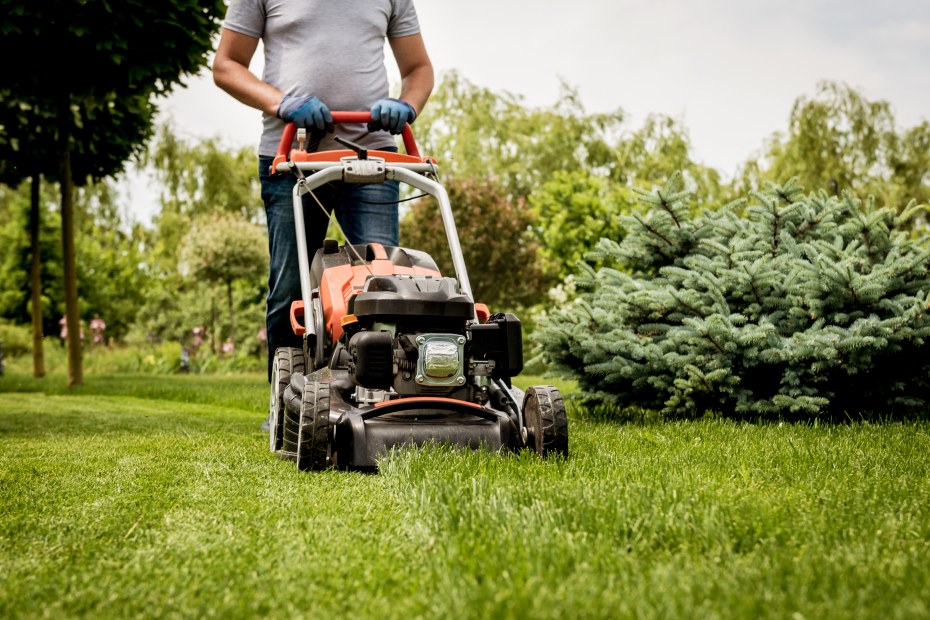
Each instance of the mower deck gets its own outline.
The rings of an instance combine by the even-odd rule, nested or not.
[[[310,374],[293,377],[290,385],[295,394],[300,390],[301,397],[308,383],[328,386],[328,418],[331,435],[326,465],[341,469],[364,470],[376,470],[378,460],[396,448],[434,444],[444,444],[473,449],[487,449],[492,451],[517,450],[524,446],[514,422],[501,412],[466,401],[433,397],[400,398],[360,407],[350,401],[347,381],[333,378],[340,374],[327,368]],[[286,452],[285,457],[297,460],[297,452]],[[300,416],[299,410],[289,410],[289,414]],[[303,400],[294,398],[292,402],[298,404]],[[311,469],[316,469],[309,463],[303,463]]]

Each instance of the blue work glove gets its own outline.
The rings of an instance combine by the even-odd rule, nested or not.
[[[413,107],[405,101],[392,98],[378,100],[371,108],[372,120],[368,125],[369,131],[384,130],[396,135],[402,133],[406,123],[412,124],[416,118],[417,114]]]
[[[334,128],[333,118],[327,105],[314,96],[293,96],[285,95],[280,102],[276,115],[286,122],[293,122],[299,127],[321,131],[332,132]]]

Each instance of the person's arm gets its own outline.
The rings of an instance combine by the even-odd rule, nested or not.
[[[410,104],[418,115],[425,105],[432,91],[434,84],[434,74],[432,64],[427,53],[422,36],[417,34],[389,39],[390,44],[401,75],[401,90],[400,99]]]
[[[258,39],[224,28],[213,62],[213,75],[215,84],[241,102],[273,116],[276,114],[283,95],[281,91],[261,80],[248,70],[250,63],[258,44]]]

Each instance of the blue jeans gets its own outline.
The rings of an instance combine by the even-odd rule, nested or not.
[[[273,158],[259,156],[259,175],[268,228],[270,261],[266,314],[266,326],[269,355],[268,364],[269,382],[275,351],[281,347],[302,347],[302,338],[294,334],[290,324],[290,306],[292,301],[301,299],[301,291],[293,203],[293,190],[297,178],[292,174],[271,175],[269,171]],[[313,191],[328,212],[334,212],[349,242],[355,244],[375,242],[391,246],[399,245],[398,207],[399,185],[395,180],[379,184],[357,184],[330,183]],[[303,198],[305,229],[309,256],[311,260],[324,241],[329,219],[308,193]]]

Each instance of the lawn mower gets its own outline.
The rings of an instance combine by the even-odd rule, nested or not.
[[[273,353],[269,425],[270,449],[304,470],[341,469],[376,470],[378,459],[396,447],[433,443],[496,451],[532,449],[542,457],[568,454],[568,432],[565,408],[560,392],[552,386],[534,386],[521,393],[510,381],[523,370],[521,323],[512,313],[494,313],[474,300],[447,192],[438,180],[436,160],[420,155],[409,124],[402,133],[406,153],[365,149],[338,136],[339,123],[370,123],[370,112],[333,112],[338,141],[347,149],[318,152],[306,148],[307,134],[290,123],[286,125],[271,171],[275,174],[295,174],[294,215],[302,299],[292,301],[289,318],[295,334],[302,336],[303,348],[280,348]],[[312,258],[307,250],[302,197],[329,182],[382,183],[391,180],[405,183],[436,199],[454,266],[454,277],[442,276],[433,258],[423,251],[374,243],[341,245],[328,238]],[[291,149],[296,134],[299,147]]]

